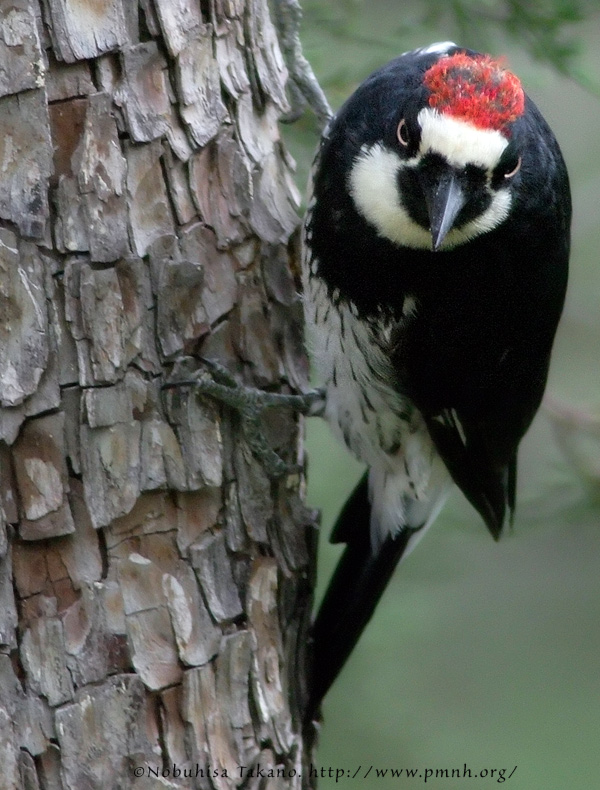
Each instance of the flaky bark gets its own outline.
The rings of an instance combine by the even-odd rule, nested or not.
[[[296,275],[297,195],[276,120],[289,110],[285,90],[287,73],[264,0],[49,0],[13,0],[1,3],[0,32],[0,707],[0,787],[78,790],[120,788],[297,788],[311,784],[306,770],[313,746],[302,741],[299,711],[305,686],[303,654],[310,601],[315,525],[302,500],[302,475],[271,481],[241,439],[234,414],[187,389],[161,390],[179,356],[215,358],[247,382],[263,387],[301,388],[307,383]],[[297,416],[276,412],[265,426],[276,448],[289,462],[303,463]]]

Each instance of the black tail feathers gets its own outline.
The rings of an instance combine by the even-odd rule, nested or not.
[[[338,675],[371,617],[378,602],[414,530],[404,530],[396,537],[387,539],[375,554],[372,553],[370,534],[370,506],[368,492],[368,475],[365,474],[342,510],[332,534],[332,542],[346,542],[347,546],[338,564],[320,607],[313,629],[313,657],[311,677],[311,693],[308,716],[315,714],[323,698]]]

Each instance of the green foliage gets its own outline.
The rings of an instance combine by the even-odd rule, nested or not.
[[[303,0],[303,49],[332,105],[337,108],[368,73],[403,51],[434,41],[448,40],[497,55],[505,54],[558,136],[570,170],[575,201],[575,234],[569,295],[554,354],[548,394],[554,402],[573,405],[575,419],[561,429],[569,446],[559,449],[546,406],[521,446],[517,516],[513,533],[495,545],[472,509],[455,494],[422,544],[401,566],[344,672],[326,699],[317,765],[352,771],[374,766],[368,778],[320,779],[319,790],[359,787],[363,790],[393,790],[420,786],[424,781],[375,776],[376,770],[392,766],[453,768],[519,766],[509,783],[511,790],[586,790],[598,786],[600,713],[598,673],[600,604],[600,509],[581,481],[600,480],[600,432],[590,433],[585,404],[597,404],[600,387],[600,326],[597,307],[600,290],[598,203],[600,176],[600,104],[580,87],[600,84],[600,64],[594,46],[600,35],[600,4],[595,0]],[[320,420],[308,424],[309,504],[323,511],[317,599],[330,577],[341,549],[327,542],[333,520],[360,473],[360,468],[332,438]],[[298,164],[297,183],[303,186],[319,132],[310,112],[283,130]],[[435,790],[496,787],[498,782],[442,779],[426,783]]]
[[[599,10],[594,0],[427,0],[423,2],[377,3],[377,7],[388,5],[390,24],[374,28],[369,22],[369,4],[363,0],[304,0],[303,7],[306,30],[318,31],[317,36],[327,36],[334,45],[336,41],[360,49],[370,49],[382,55],[373,66],[398,53],[398,42],[414,40],[416,34],[422,34],[423,43],[428,41],[432,31],[444,30],[444,36],[483,51],[494,51],[499,38],[505,37],[541,62],[551,65],[561,73],[596,91],[598,87],[587,75],[581,64],[584,47],[582,36],[585,22]],[[351,64],[341,63],[332,68],[330,63],[323,87],[334,92],[359,78]],[[316,54],[315,69],[320,72],[320,58],[329,55],[328,51]],[[364,57],[356,60],[364,68]]]
[[[428,0],[424,18],[426,24],[439,23],[440,18],[445,19],[450,27],[456,30],[460,39],[480,42],[480,49],[491,49],[491,41],[498,32],[507,34],[516,45],[523,46],[534,58],[551,65],[561,73],[587,83],[587,79],[579,66],[579,59],[582,53],[581,25],[595,10],[587,0],[530,0],[526,2],[519,0],[450,0]]]

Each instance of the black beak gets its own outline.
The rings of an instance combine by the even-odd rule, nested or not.
[[[456,175],[452,170],[448,170],[439,177],[434,179],[427,179],[422,182],[429,218],[433,252],[438,250],[460,211],[466,202],[466,197]]]

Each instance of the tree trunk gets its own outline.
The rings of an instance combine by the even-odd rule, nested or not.
[[[0,674],[0,788],[103,790],[114,788],[297,788],[311,786],[312,743],[302,742],[300,710],[305,688],[304,655],[313,576],[315,522],[304,506],[301,473],[272,481],[245,445],[234,413],[188,389],[161,390],[179,356],[217,359],[242,380],[260,387],[298,389],[307,385],[297,291],[297,196],[276,121],[288,109],[285,91],[287,74],[264,0],[45,0],[13,0],[2,4],[0,23]],[[265,426],[275,448],[289,462],[303,463],[299,418],[289,412],[275,412]]]

